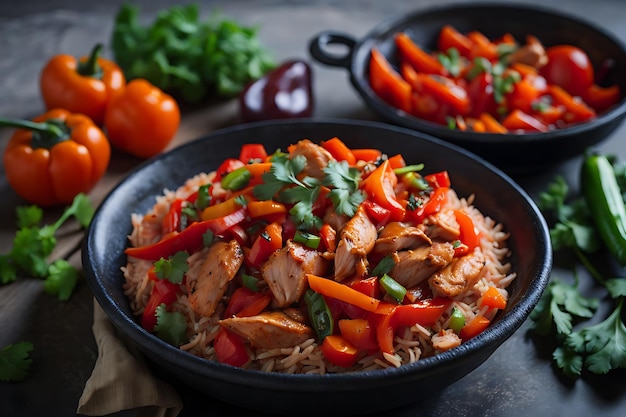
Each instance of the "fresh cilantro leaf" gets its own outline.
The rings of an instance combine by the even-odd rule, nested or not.
[[[581,375],[583,367],[583,357],[571,349],[566,346],[561,346],[556,348],[553,354],[553,358],[557,367],[562,370],[565,375],[571,378],[575,378]]]
[[[23,380],[27,377],[27,373],[32,361],[30,354],[34,347],[32,342],[24,341],[9,345],[0,350],[0,381],[5,382],[18,382]]]
[[[57,295],[60,301],[67,301],[70,297],[75,287],[78,280],[78,273],[77,269],[64,259],[58,259],[49,266],[48,274],[44,282],[44,290],[51,295]]]
[[[184,275],[187,271],[189,266],[187,262],[188,257],[188,253],[184,251],[180,251],[166,259],[162,258],[154,263],[155,271],[158,278],[162,279],[166,279],[173,283],[178,284],[182,283]]]
[[[43,216],[43,209],[35,205],[29,206],[20,206],[16,208],[17,222],[18,228],[26,228],[31,227],[38,226],[42,220]]]
[[[599,323],[591,326],[585,327],[578,331],[571,333],[565,340],[566,345],[578,353],[584,355],[584,367],[591,372],[597,374],[606,374],[610,369],[622,368],[626,368],[626,327],[621,319],[621,313],[623,305],[623,298],[620,298],[616,307],[606,319]]]
[[[156,308],[156,312],[157,322],[154,328],[158,337],[172,345],[179,346],[187,341],[186,331],[187,325],[185,316],[179,312],[168,312],[165,304],[163,303]]]
[[[605,286],[608,291],[610,296],[616,299],[620,297],[626,297],[626,279],[622,278],[614,278],[606,281]]]
[[[88,227],[93,217],[95,209],[86,194],[80,193],[73,200],[71,205],[66,208],[58,219],[53,223],[39,227],[42,217],[42,209],[36,206],[17,207],[18,226],[22,226],[16,231],[12,247],[8,254],[0,255],[0,284],[7,284],[16,280],[19,276],[24,275],[45,279],[44,288],[47,292],[58,295],[60,300],[64,301],[69,298],[77,280],[77,271],[64,260],[60,259],[50,264],[48,259],[57,245],[56,234],[59,228],[72,217],[77,221],[82,228]]]
[[[5,255],[0,255],[0,284],[7,284],[16,281],[18,272],[16,266],[9,256]]]
[[[573,324],[574,316],[580,318],[591,318],[599,303],[599,299],[583,297],[579,292],[577,282],[570,284],[557,280],[553,280],[548,285],[542,297],[530,316],[534,322],[532,327],[537,334],[546,335],[550,333],[552,329],[552,324],[554,323],[557,334],[564,335],[570,334],[573,328]]]

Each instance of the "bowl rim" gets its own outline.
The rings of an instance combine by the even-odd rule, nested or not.
[[[351,83],[374,111],[384,118],[402,126],[421,131],[434,136],[445,136],[447,140],[453,140],[459,144],[488,145],[501,145],[503,135],[494,133],[479,133],[449,129],[442,125],[419,118],[388,104],[375,93],[365,78],[357,70],[362,66],[365,72],[367,68],[366,60],[370,53],[372,44],[378,41],[381,35],[419,17],[459,10],[497,10],[514,12],[519,11],[535,13],[548,17],[561,19],[586,27],[612,42],[626,55],[626,44],[613,33],[591,20],[548,6],[516,2],[504,4],[481,1],[470,3],[437,4],[414,10],[404,15],[389,17],[381,21],[355,43],[350,54],[349,70]],[[626,92],[623,92],[621,101],[612,108],[587,122],[545,132],[516,134],[512,133],[505,134],[508,143],[512,141],[533,144],[537,142],[556,141],[562,138],[581,135],[598,128],[619,121],[626,116]]]
[[[384,122],[336,118],[300,118],[254,122],[221,128],[140,163],[112,188],[97,208],[84,240],[81,254],[85,278],[97,301],[116,328],[121,329],[129,325],[131,331],[122,333],[139,346],[140,350],[162,354],[161,360],[167,360],[168,355],[176,356],[176,365],[190,372],[216,380],[222,380],[227,374],[229,382],[251,387],[270,386],[274,388],[296,392],[353,391],[369,387],[395,384],[404,379],[409,379],[412,374],[423,372],[428,373],[440,367],[447,367],[459,359],[481,352],[489,355],[505,340],[509,338],[526,320],[547,286],[552,268],[553,256],[547,224],[533,200],[522,187],[501,170],[482,158],[458,146],[424,133]],[[198,142],[232,134],[240,131],[304,123],[311,125],[343,125],[390,130],[422,140],[433,142],[475,160],[497,175],[525,201],[528,211],[534,215],[543,245],[539,248],[544,261],[538,275],[533,278],[526,293],[517,304],[500,316],[499,320],[477,336],[467,341],[458,347],[431,357],[421,359],[411,364],[379,370],[319,375],[299,374],[290,374],[243,369],[198,357],[165,342],[141,327],[137,320],[126,314],[115,302],[94,269],[90,259],[96,243],[94,234],[100,219],[110,206],[117,193],[121,193],[125,184],[140,174],[144,168],[173,154],[182,153],[196,146]]]

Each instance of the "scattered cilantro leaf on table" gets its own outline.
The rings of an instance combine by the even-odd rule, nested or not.
[[[623,305],[626,294],[626,277],[605,279],[592,262],[589,257],[603,246],[583,197],[569,196],[569,187],[565,180],[559,176],[549,184],[546,191],[540,194],[538,204],[547,219],[551,220],[550,234],[554,251],[570,250],[595,280],[600,285],[607,291],[607,297],[601,300],[583,295],[580,290],[578,276],[574,270],[575,281],[570,284],[553,277],[536,308],[531,314],[532,330],[539,335],[545,336],[555,330],[557,346],[553,353],[553,359],[557,367],[567,376],[571,378],[579,377],[585,370],[595,374],[604,374],[615,368],[626,368],[626,327],[622,318]],[[584,321],[593,318],[601,302],[613,304],[613,308],[609,315],[597,324],[590,325]],[[626,169],[619,169],[620,165],[613,165],[622,190],[626,189]]]
[[[56,235],[60,227],[67,222],[70,218],[74,218],[82,228],[86,228],[90,223],[95,210],[87,196],[81,193],[76,196],[71,205],[66,208],[54,223],[46,225],[40,225],[43,218],[43,210],[36,206],[21,206],[16,208],[18,229],[14,238],[12,247],[7,254],[0,255],[0,284],[8,284],[15,281],[21,276],[27,276],[44,279],[44,291],[58,296],[61,301],[66,301],[70,296],[77,281],[78,273],[75,268],[64,259],[60,259],[50,262],[49,258],[56,246],[57,242]]]
[[[32,362],[30,357],[30,353],[34,348],[32,342],[24,341],[6,346],[0,350],[0,381],[5,382],[18,382],[24,380],[27,376],[27,372]]]

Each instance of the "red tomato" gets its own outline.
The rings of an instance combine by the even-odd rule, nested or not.
[[[580,48],[570,45],[558,45],[547,48],[548,63],[540,69],[540,73],[544,76],[549,84],[555,84],[561,87],[574,96],[583,96],[594,81],[594,70],[591,62],[587,54]]]

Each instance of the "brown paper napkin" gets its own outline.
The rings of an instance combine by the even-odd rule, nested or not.
[[[92,416],[101,416],[127,410],[137,410],[138,415],[154,417],[176,417],[182,409],[182,402],[179,396],[172,386],[154,377],[148,369],[140,354],[125,344],[118,336],[114,327],[98,303],[94,299],[94,322],[92,327],[94,336],[98,347],[98,357],[91,375],[86,384],[78,405],[77,413]]]

